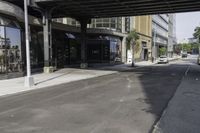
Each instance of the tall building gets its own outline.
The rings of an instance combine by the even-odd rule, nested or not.
[[[152,18],[152,27],[153,43],[153,56],[156,58],[160,56],[159,53],[159,49],[163,47],[167,49],[168,45],[168,40],[169,34],[168,36],[169,30],[169,15],[167,14],[162,14],[160,15],[153,15]],[[167,55],[167,50],[166,52]]]
[[[158,15],[153,15],[152,20],[152,26],[153,44],[153,56],[156,58],[160,56],[160,52],[159,54],[160,48],[165,48],[166,50],[165,54],[169,56],[167,57],[173,57],[174,49],[175,45],[177,44],[176,33],[176,15],[174,14],[162,14]]]
[[[135,60],[138,61],[147,61],[152,59],[152,17],[150,16],[138,16],[134,17],[134,29],[135,29],[139,36],[139,40],[136,42],[135,49],[134,54],[135,52]]]
[[[177,43],[176,36],[176,18],[175,14],[169,14],[169,24],[168,28],[169,26],[168,33],[168,57],[173,57],[174,47]]]

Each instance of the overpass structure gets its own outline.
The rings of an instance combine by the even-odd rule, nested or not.
[[[51,57],[51,19],[54,18],[70,17],[74,18],[80,22],[81,26],[81,58],[82,64],[81,62],[81,67],[87,67],[86,50],[87,50],[86,45],[86,34],[87,24],[91,22],[91,18],[120,17],[121,16],[131,16],[146,15],[157,14],[176,13],[181,12],[200,11],[200,0],[86,0],[88,1],[80,0],[26,0],[30,2],[29,3],[29,14],[37,17],[41,17],[43,20],[44,48],[46,49],[44,52],[45,67],[47,68],[50,67]],[[12,3],[19,6],[23,8],[23,0],[3,0]]]
[[[199,11],[200,9],[200,1],[198,0],[89,0],[85,1],[81,0],[29,0],[30,2],[31,7],[39,8],[45,10],[54,10],[51,15],[51,16],[55,18],[62,17],[67,17],[78,18],[83,17],[94,18],[111,17],[128,16],[147,15],[154,14],[175,13],[182,12]],[[4,0],[15,4],[16,4],[22,7],[23,7],[23,0]],[[39,14],[36,12],[31,12],[32,15],[34,15],[38,16]]]

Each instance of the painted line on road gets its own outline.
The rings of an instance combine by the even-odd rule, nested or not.
[[[187,76],[191,66],[188,66],[187,70],[185,72],[185,76]]]

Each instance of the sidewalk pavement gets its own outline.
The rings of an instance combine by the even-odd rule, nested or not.
[[[155,64],[157,63],[153,63],[149,61],[143,61],[139,62],[136,62],[134,67],[133,68],[131,63],[123,64],[118,65],[110,66],[99,67],[98,69],[102,70],[106,70],[119,71],[123,71],[135,69],[135,68],[140,67],[150,66]]]
[[[43,74],[45,73],[35,74],[33,75],[35,83],[35,86],[31,87],[32,88],[24,87],[24,77],[11,79],[5,80],[0,80],[0,96],[8,95],[9,94],[13,94],[26,91],[42,88],[50,86],[58,85],[60,84],[67,83],[80,80],[92,78],[101,76],[116,73],[122,71],[134,69],[138,67],[143,67],[152,65],[156,64],[149,61],[141,61],[143,62],[139,62],[135,63],[135,67],[131,67],[131,64],[124,64],[111,66],[107,66],[95,68],[92,71],[92,67],[91,69],[83,69],[65,68],[50,74]]]
[[[9,94],[13,94],[21,92],[28,91],[32,90],[46,87],[51,86],[67,83],[80,80],[92,78],[100,76],[112,74],[117,72],[118,71],[98,70],[90,70],[70,68],[64,68],[53,73],[47,74],[44,73],[36,74],[33,75],[35,83],[35,86],[31,87],[32,88],[24,87],[24,77],[17,78],[4,80],[0,80],[0,96],[8,95]]]
[[[169,103],[161,118],[155,127],[153,133],[199,133],[200,131],[200,113],[199,115],[200,109],[200,67],[196,65],[192,65],[189,67],[191,68],[186,71],[185,75],[174,96]]]

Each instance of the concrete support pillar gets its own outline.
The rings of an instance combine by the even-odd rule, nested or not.
[[[90,19],[80,19],[79,21],[81,25],[81,62],[80,67],[83,68],[87,68],[88,67],[87,56],[87,47],[86,43],[87,39],[87,25]]]
[[[125,23],[125,17],[122,17],[122,33],[125,33],[125,25],[126,21]]]
[[[123,37],[122,42],[122,62],[125,63],[127,62],[127,52],[126,41],[126,37]]]
[[[44,11],[46,12],[43,15],[43,29],[44,45],[44,73],[49,73],[53,72],[54,66],[53,68],[52,61],[52,34],[51,29],[52,31],[51,25],[52,21],[51,23],[51,16],[49,12],[48,11]]]

